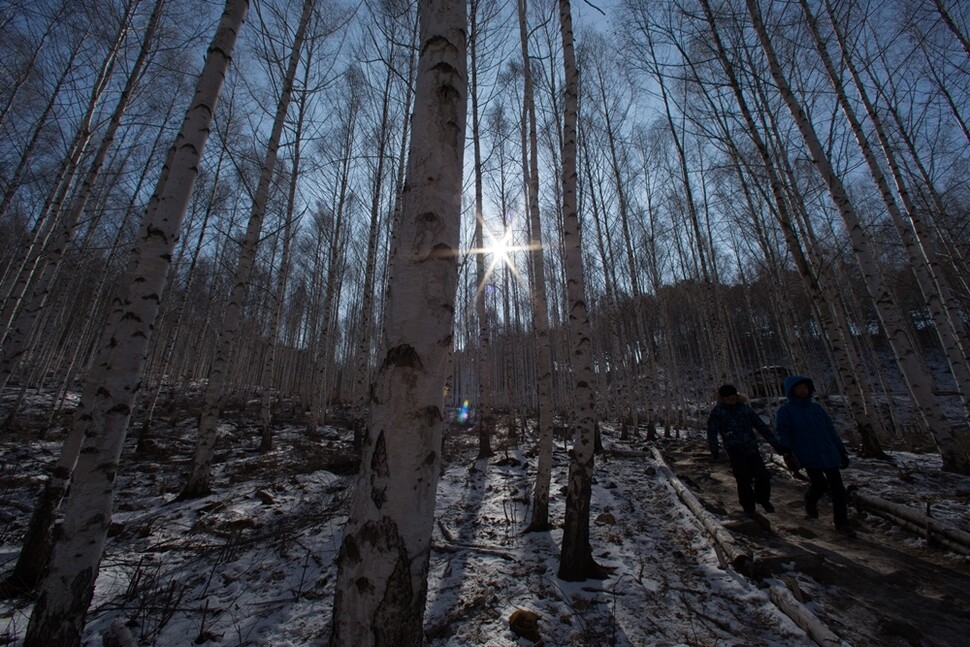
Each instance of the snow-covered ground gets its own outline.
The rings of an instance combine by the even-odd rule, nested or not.
[[[538,612],[543,645],[810,645],[808,636],[770,602],[763,583],[722,568],[706,534],[674,494],[641,441],[618,444],[612,426],[602,425],[608,452],[597,458],[592,503],[592,547],[597,560],[612,571],[608,580],[567,583],[556,578],[568,456],[560,442],[555,452],[552,493],[552,532],[526,534],[534,465],[533,442],[496,438],[497,456],[476,461],[476,432],[456,427],[448,432],[438,499],[425,622],[427,644],[436,647],[472,645],[504,646],[533,644],[509,630],[509,615],[518,608]],[[335,559],[353,477],[346,473],[352,432],[329,426],[309,436],[301,426],[277,428],[275,451],[259,454],[256,420],[242,416],[221,425],[212,496],[192,501],[175,501],[191,454],[195,419],[186,417],[158,428],[151,455],[136,458],[129,450],[119,479],[116,512],[85,634],[85,645],[99,646],[108,627],[123,625],[143,645],[325,645],[335,577]],[[905,503],[930,502],[936,514],[966,528],[970,517],[970,479],[941,473],[932,456],[904,454],[892,469],[858,460],[846,477],[865,477],[869,492]],[[58,433],[43,442],[7,435],[0,443],[0,572],[12,568],[44,468],[58,453]],[[31,604],[23,599],[0,602],[0,644],[17,644],[26,627]],[[958,575],[970,573],[968,560],[925,545],[920,538],[905,536],[912,549],[952,563]],[[661,442],[665,450],[704,451],[700,432]],[[730,509],[734,493],[719,486],[712,491]],[[824,617],[829,597],[809,603]]]

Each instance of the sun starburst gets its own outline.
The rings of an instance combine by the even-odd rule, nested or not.
[[[532,244],[524,245],[518,245],[514,244],[511,230],[507,230],[502,236],[494,236],[491,232],[485,231],[486,244],[482,247],[469,249],[469,254],[481,254],[491,259],[477,290],[479,295],[489,283],[493,275],[501,268],[507,267],[514,277],[525,290],[529,290],[528,282],[521,274],[516,265],[514,255],[518,253],[534,250],[538,247]]]

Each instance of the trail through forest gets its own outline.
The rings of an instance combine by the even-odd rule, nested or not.
[[[764,515],[770,522],[770,530],[740,514],[734,491],[734,482],[728,462],[712,462],[702,441],[663,443],[663,451],[671,465],[711,512],[722,520],[739,542],[756,557],[758,575],[780,577],[838,635],[854,645],[961,645],[970,631],[970,559],[927,545],[924,540],[875,515],[862,513],[850,506],[850,518],[858,537],[849,539],[834,530],[830,505],[821,504],[819,519],[806,519],[802,498],[807,484],[782,468],[779,460],[773,467],[773,501],[777,512]],[[920,510],[929,505],[941,515],[949,514],[954,525],[966,529],[970,492],[968,479],[941,472],[933,457],[910,454],[894,454],[894,463],[856,458],[844,474],[847,484]]]

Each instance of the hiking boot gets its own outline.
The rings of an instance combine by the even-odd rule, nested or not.
[[[776,511],[774,507],[771,503],[766,501],[761,504],[763,509],[768,513],[772,513]]]
[[[807,495],[804,499],[805,508],[807,517],[813,519],[818,519],[819,515],[818,511],[817,502],[810,500]]]
[[[845,536],[849,538],[855,538],[857,535],[850,525],[846,523],[847,524],[835,524],[836,531]]]

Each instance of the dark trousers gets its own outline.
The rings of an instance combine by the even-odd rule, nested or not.
[[[810,480],[810,486],[806,496],[806,503],[816,504],[828,490],[832,501],[834,521],[836,525],[844,525],[848,523],[847,495],[839,468],[805,468]]]
[[[746,512],[754,512],[756,503],[764,504],[770,502],[770,475],[762,459],[760,454],[729,454],[731,468],[737,484],[739,503]]]

